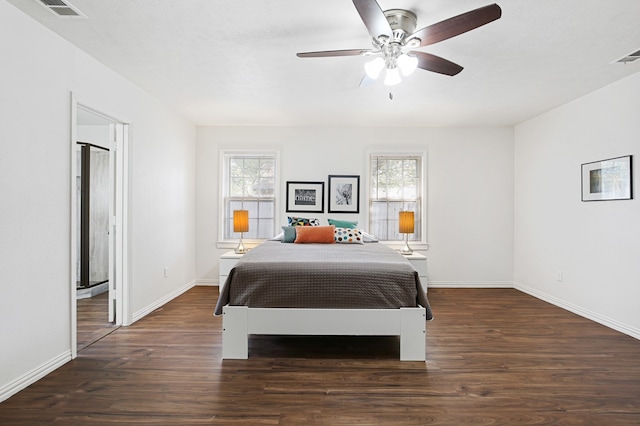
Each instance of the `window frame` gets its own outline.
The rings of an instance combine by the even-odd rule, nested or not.
[[[419,190],[420,200],[420,216],[421,226],[419,238],[416,240],[410,241],[410,245],[415,249],[428,249],[428,225],[427,198],[428,194],[427,163],[427,151],[402,150],[386,151],[375,150],[367,152],[366,163],[366,200],[367,206],[365,218],[365,222],[368,228],[371,228],[371,206],[372,198],[371,177],[372,169],[371,165],[372,157],[420,157],[420,186]],[[402,245],[403,240],[386,240],[380,239],[380,242],[393,247]]]
[[[227,207],[225,201],[228,181],[227,170],[229,157],[250,157],[273,156],[275,161],[274,186],[274,236],[280,226],[278,212],[281,204],[280,193],[280,150],[248,149],[243,149],[239,150],[219,150],[219,170],[218,174],[219,184],[218,223],[218,235],[217,248],[234,248],[237,244],[239,238],[225,239],[225,226],[227,218],[225,215]],[[269,238],[243,238],[243,241],[250,246],[256,245],[267,240]]]

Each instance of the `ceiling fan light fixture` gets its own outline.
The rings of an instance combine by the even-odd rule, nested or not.
[[[384,83],[385,85],[389,86],[393,86],[398,84],[401,82],[401,78],[400,73],[397,67],[393,67],[395,68],[388,68],[386,72]]]
[[[374,80],[377,79],[381,72],[385,66],[385,60],[381,57],[377,57],[371,61],[367,62],[364,66],[367,76]]]
[[[429,25],[416,31],[417,18],[415,13],[404,9],[394,9],[383,11],[377,0],[353,0],[354,5],[370,36],[373,49],[352,49],[297,53],[297,57],[331,57],[376,55],[382,57],[365,65],[366,78],[362,79],[360,85],[368,84],[378,78],[382,69],[386,68],[384,83],[389,86],[400,83],[402,77],[410,74],[417,68],[444,75],[453,76],[461,72],[464,67],[435,55],[413,49],[434,44],[465,33],[499,19],[503,10],[495,3],[469,11]],[[63,1],[61,0],[39,0],[43,1]]]
[[[411,74],[416,70],[418,63],[418,59],[416,56],[404,54],[401,54],[397,59],[397,64],[401,71],[403,76],[407,76]]]

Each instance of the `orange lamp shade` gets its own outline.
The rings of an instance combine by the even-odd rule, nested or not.
[[[414,211],[399,211],[399,233],[411,234],[414,233]]]
[[[248,210],[234,210],[233,215],[233,220],[234,232],[248,232],[249,228],[249,219]]]

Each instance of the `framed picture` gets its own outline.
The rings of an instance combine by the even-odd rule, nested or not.
[[[286,212],[305,212],[324,213],[324,182],[310,182],[286,181]]]
[[[360,176],[356,175],[328,175],[328,213],[359,213],[359,184]]]
[[[625,156],[605,160],[582,164],[582,201],[623,200],[632,199],[632,156]]]

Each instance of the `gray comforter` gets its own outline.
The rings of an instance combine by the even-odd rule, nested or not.
[[[251,250],[241,258],[230,273],[217,302],[215,314],[220,315],[225,304],[258,308],[310,308],[339,309],[368,308],[382,309],[423,306],[427,312],[427,319],[432,319],[432,312],[418,275],[408,260],[397,252],[382,244],[368,243],[363,245],[345,244],[290,244],[273,241],[268,241]]]

